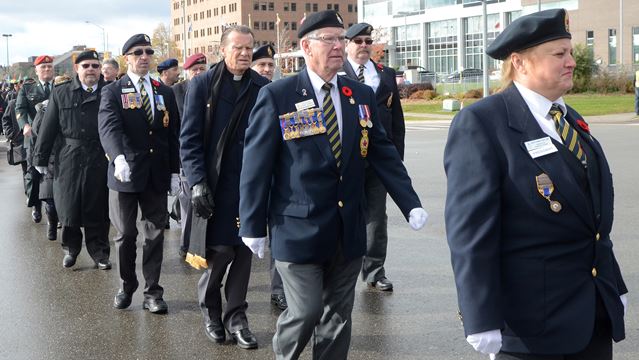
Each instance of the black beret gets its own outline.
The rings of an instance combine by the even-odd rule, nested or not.
[[[76,59],[75,60],[75,64],[79,64],[81,61],[86,60],[98,60],[99,62],[99,57],[97,52],[94,50],[86,50],[88,51],[84,51],[77,55]]]
[[[252,60],[255,61],[259,59],[265,58],[269,58],[273,59],[274,57],[275,51],[272,45],[268,44],[269,45],[264,45],[253,50],[253,53]]]
[[[157,65],[157,70],[160,74],[161,73],[164,71],[173,67],[177,67],[178,65],[178,60],[173,58],[170,58],[166,60]]]
[[[151,42],[149,36],[145,34],[136,34],[127,40],[123,46],[122,50],[122,54],[127,54],[127,53],[132,47],[137,46],[151,46]]]
[[[494,59],[503,60],[508,57],[511,53],[529,48],[549,41],[566,38],[571,39],[571,35],[569,31],[569,22],[568,15],[565,9],[552,9],[534,13],[518,18],[509,25],[504,30],[487,48],[486,53]]]
[[[346,32],[345,36],[347,39],[351,39],[357,36],[364,35],[368,35],[369,37],[372,33],[373,28],[370,24],[366,23],[359,23],[352,25]]]
[[[343,24],[343,20],[341,16],[337,11],[331,10],[326,10],[319,12],[313,13],[306,17],[304,21],[300,26],[298,32],[298,38],[302,38],[306,34],[312,31],[322,28],[329,27],[333,27],[344,28]]]

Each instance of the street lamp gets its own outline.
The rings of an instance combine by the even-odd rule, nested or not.
[[[13,36],[11,35],[13,34],[2,34],[2,36],[6,38],[6,51],[7,69],[10,65],[9,58],[9,37]]]
[[[101,26],[90,21],[86,20],[85,19],[85,23],[93,25],[101,29],[103,34],[104,50],[105,55],[107,51],[108,42],[108,39],[107,34],[104,28]]]

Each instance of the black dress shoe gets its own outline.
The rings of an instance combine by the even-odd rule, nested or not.
[[[178,252],[179,256],[183,259],[185,259],[187,255],[187,253],[188,251],[182,248],[180,248]]]
[[[97,268],[101,270],[108,270],[112,268],[112,264],[111,264],[110,260],[106,259],[107,260],[101,260],[97,262],[96,263]]]
[[[224,328],[220,319],[210,322],[205,325],[205,332],[208,338],[212,341],[216,343],[224,343],[226,339],[226,332]]]
[[[129,307],[132,301],[132,294],[129,294],[123,291],[124,290],[119,290],[114,299],[114,301],[113,306],[118,309],[124,309]]]
[[[164,300],[162,299],[157,299],[149,298],[144,300],[143,305],[143,309],[145,309],[154,314],[166,314],[168,310],[168,306]]]
[[[281,294],[271,294],[271,303],[281,310],[286,310],[287,306],[288,307],[285,295]]]
[[[391,291],[393,290],[393,286],[392,282],[385,277],[378,279],[377,281],[368,283],[369,287],[373,287],[376,288],[381,291]]]
[[[76,262],[76,257],[72,255],[68,254],[66,254],[63,259],[63,266],[66,268],[72,267]]]
[[[257,340],[248,327],[240,330],[231,333],[232,340],[237,343],[238,347],[245,349],[256,349],[258,346]]]
[[[40,223],[42,218],[42,215],[40,210],[34,208],[32,211],[32,220],[36,223]]]

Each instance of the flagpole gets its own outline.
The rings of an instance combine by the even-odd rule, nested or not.
[[[277,53],[280,54],[281,54],[280,49],[280,39],[279,24],[280,22],[279,13],[276,13],[276,29]],[[278,58],[274,60],[276,60],[276,64],[278,67],[280,66],[279,55]]]
[[[186,35],[187,37],[186,28],[186,24],[185,19],[186,21],[185,12],[185,1],[183,0],[181,1],[182,13],[183,33],[183,65],[186,61],[186,57],[187,59],[186,52],[187,54]],[[186,71],[184,71],[185,73],[186,75]]]

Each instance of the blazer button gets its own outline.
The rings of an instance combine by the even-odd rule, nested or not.
[[[340,199],[340,201],[338,201],[338,205],[341,209],[343,207],[343,203]]]
[[[597,275],[597,271],[595,267],[593,267],[591,272],[593,277],[596,277]]]
[[[152,135],[153,133],[153,132],[151,129],[149,132],[149,135]]]
[[[342,182],[343,179],[341,175],[339,178],[340,183],[341,182]]]
[[[598,241],[600,240],[600,235],[598,232],[595,237],[595,240]]]
[[[155,150],[151,149],[148,151],[152,154],[154,151]]]

